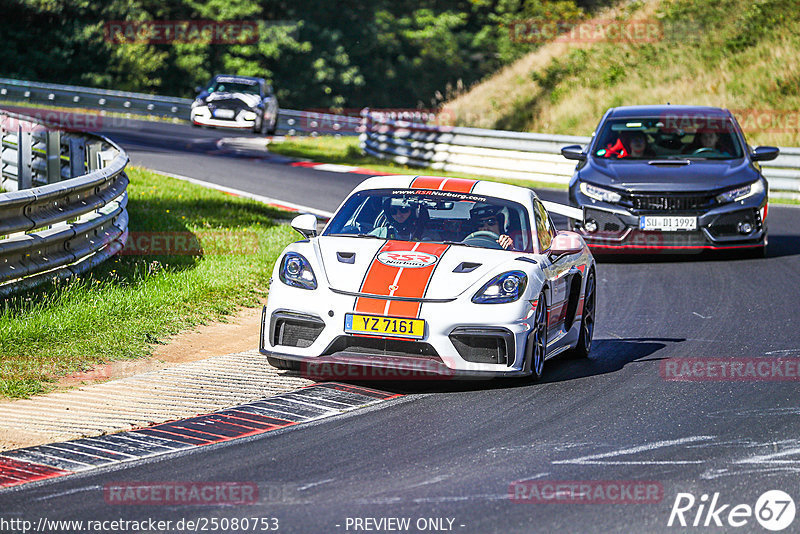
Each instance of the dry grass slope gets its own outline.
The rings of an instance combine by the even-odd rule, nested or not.
[[[550,43],[506,68],[447,105],[459,124],[481,127],[567,134],[590,135],[606,108],[622,105],[670,103],[708,105],[730,108],[738,116],[751,144],[800,145],[800,17],[800,0],[720,0],[716,2],[695,2],[688,0],[650,0],[645,2],[625,3],[598,15],[597,19],[607,20],[613,18],[656,21],[662,29],[662,37],[654,42]]]

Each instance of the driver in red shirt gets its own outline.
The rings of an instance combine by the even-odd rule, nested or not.
[[[606,158],[638,158],[652,156],[653,152],[649,149],[646,135],[641,131],[622,131],[620,136],[614,144],[608,144],[602,156]]]

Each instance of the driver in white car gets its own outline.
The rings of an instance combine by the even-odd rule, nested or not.
[[[417,207],[406,199],[402,198],[389,198],[384,201],[384,208],[379,218],[383,219],[380,226],[373,229],[369,234],[388,239],[411,241],[417,240],[419,232],[419,219],[417,213]]]
[[[499,208],[493,206],[481,205],[476,204],[470,211],[470,219],[475,232],[491,232],[497,239],[497,243],[504,249],[515,250],[513,241],[511,237],[505,233],[505,219],[504,215]]]

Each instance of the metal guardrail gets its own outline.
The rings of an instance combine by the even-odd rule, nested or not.
[[[347,116],[316,112],[303,111],[280,108],[279,112],[276,133],[280,135],[331,135],[354,136],[359,135],[363,130],[361,117]]]
[[[574,144],[585,146],[591,141],[591,137],[566,136],[460,127],[434,126],[390,119],[366,113],[364,131],[360,137],[360,146],[365,153],[402,164],[447,171],[567,185],[574,172],[575,164],[561,156],[560,149],[564,146]],[[762,163],[762,171],[769,183],[771,195],[787,197],[800,197],[800,148],[782,147],[780,156],[775,160]]]
[[[43,83],[4,78],[0,78],[0,100],[9,102],[35,104],[71,108],[79,108],[135,115],[150,115],[188,122],[193,99],[180,98],[66,85]],[[362,131],[360,127],[362,121],[360,117],[279,108],[277,133],[287,135],[357,135]]]
[[[77,86],[50,84],[4,78],[0,78],[0,98],[4,100],[46,104],[54,106],[77,107],[127,113],[159,115],[163,117],[188,118],[192,100],[188,99],[129,92],[99,89]]]
[[[277,133],[287,135],[360,135],[362,151],[371,155],[403,164],[448,171],[559,184],[568,184],[575,166],[560,155],[560,147],[571,144],[586,145],[591,139],[587,137],[569,136],[429,125],[423,121],[430,120],[429,114],[422,112],[415,116],[400,115],[364,110],[360,117],[286,109],[279,109]],[[188,121],[192,100],[180,98],[0,78],[0,100],[104,110],[132,114],[155,115]],[[763,174],[767,178],[773,195],[800,198],[800,148],[782,147],[781,154],[776,160],[762,163]]]
[[[85,134],[74,134],[48,129],[42,124],[20,115],[2,112],[0,116],[0,145],[2,152],[1,186],[5,192],[0,193],[0,297],[50,280],[64,278],[83,273],[114,255],[124,246],[128,236],[127,191],[128,179],[124,172],[129,157],[119,146],[100,136]]]

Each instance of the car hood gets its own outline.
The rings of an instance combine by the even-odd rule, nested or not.
[[[706,192],[730,188],[755,181],[760,175],[744,158],[735,160],[711,161],[691,160],[688,165],[650,164],[646,161],[618,161],[593,158],[580,172],[580,179],[599,185],[606,185],[630,191],[689,192]]]
[[[361,292],[386,296],[390,295],[416,298],[449,299],[457,297],[492,274],[515,269],[524,269],[525,263],[514,260],[522,254],[507,251],[430,243],[419,243],[366,238],[323,236],[316,240],[317,249],[330,287],[335,290],[356,293]]]
[[[228,92],[224,92],[220,93],[213,93],[208,95],[204,100],[208,103],[218,103],[227,102],[233,100],[239,100],[247,106],[250,107],[255,107],[261,102],[261,98],[257,95],[249,93],[240,93],[236,92],[232,93]]]

